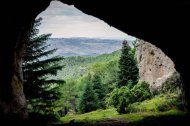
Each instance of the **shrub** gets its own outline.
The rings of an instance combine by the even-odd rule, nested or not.
[[[133,103],[134,102],[139,102],[143,101],[147,99],[150,99],[152,97],[149,87],[149,85],[144,81],[140,82],[137,82],[139,83],[135,85],[131,90],[132,96],[134,98],[131,99]]]
[[[119,90],[118,95],[119,96],[118,101],[118,105],[115,106],[117,111],[120,113],[126,113],[126,107],[130,104],[132,100],[130,99],[132,99],[131,95],[132,97],[131,92],[128,87],[124,86],[125,87],[121,87]]]
[[[119,113],[126,113],[126,107],[130,104],[131,100],[131,94],[130,90],[127,86],[123,86],[120,88],[114,89],[108,96],[106,100],[107,107],[108,106],[114,106]]]
[[[120,88],[118,88],[114,90],[110,93],[106,99],[106,105],[109,106],[114,106],[119,113],[126,113],[128,111],[127,108],[129,105],[135,102],[139,102],[143,101],[147,99],[150,99],[152,96],[148,87],[148,84],[145,82],[140,82],[137,84],[131,89],[127,86],[123,86]]]

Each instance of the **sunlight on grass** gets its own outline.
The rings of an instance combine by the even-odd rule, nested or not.
[[[142,102],[137,102],[132,104],[128,106],[128,112],[152,112],[167,111],[172,109],[176,109],[180,105],[181,101],[179,100],[178,95],[174,94],[168,94],[166,95],[160,95],[153,98],[149,100],[146,100]]]
[[[178,115],[182,115],[185,113],[175,109],[169,111],[163,112],[141,112],[137,113],[123,114],[119,115],[115,109],[113,107],[112,109],[100,110],[95,111],[83,114],[77,115],[68,115],[64,117],[61,118],[61,121],[64,123],[69,123],[70,121],[79,122],[96,122],[100,121],[113,120],[120,121],[120,120],[128,122],[133,122],[143,120],[144,118],[152,116],[153,117],[157,117],[167,115],[167,116]]]
[[[125,114],[114,116],[116,118],[124,118],[129,121],[138,121],[142,120],[147,117],[158,117],[167,115],[168,116],[180,115],[184,115],[184,112],[174,109],[164,112],[141,112],[135,113]]]
[[[153,98],[149,100],[144,101],[140,103],[136,103],[132,104],[127,108],[129,113],[127,114],[118,114],[118,113],[115,108],[112,108],[104,110],[99,110],[83,114],[75,115],[68,115],[59,119],[64,123],[69,123],[70,121],[77,122],[85,122],[83,123],[90,122],[108,121],[110,120],[114,121],[131,122],[137,122],[142,120],[146,118],[147,117],[154,117],[169,116],[184,115],[184,112],[177,110],[179,109],[175,106],[178,104],[178,99],[176,94],[169,94],[165,95],[160,95]]]
[[[118,115],[117,111],[113,108],[112,109],[100,110],[95,111],[83,114],[77,115],[68,115],[64,117],[61,118],[61,121],[65,123],[69,123],[72,119],[73,120],[76,122],[88,122],[99,121],[110,118],[115,117],[113,116]]]

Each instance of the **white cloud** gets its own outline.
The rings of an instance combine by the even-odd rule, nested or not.
[[[48,33],[52,33],[52,37],[60,37],[64,38],[73,37],[89,37],[94,38],[92,37],[99,38],[109,38],[126,39],[131,38],[131,37],[124,33],[118,30],[113,27],[111,27],[106,23],[99,19],[92,16],[87,15],[83,13],[79,10],[77,9],[73,6],[69,6],[65,4],[63,4],[57,1],[53,1],[46,11],[45,11],[38,16],[43,18],[41,26],[39,27],[40,31],[40,34]]]

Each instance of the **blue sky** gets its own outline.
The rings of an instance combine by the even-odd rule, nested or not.
[[[52,38],[61,38],[78,37],[82,37],[99,38],[103,38],[122,39],[132,39],[132,40],[136,39],[120,31],[115,28],[108,25],[108,24],[101,20],[92,16],[84,14],[84,13],[77,9],[73,6],[70,6],[62,3],[58,1],[53,1],[47,9],[39,15],[38,16],[38,17],[42,17],[43,19],[42,23],[39,28],[40,30],[40,34],[48,33],[52,33]]]

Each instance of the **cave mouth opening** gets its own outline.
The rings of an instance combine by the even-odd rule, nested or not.
[[[88,71],[93,66],[94,68],[95,64],[93,61],[100,67],[102,65],[101,62],[105,62],[106,63],[112,61],[111,57],[115,58],[119,58],[119,50],[121,49],[123,40],[127,40],[131,46],[136,39],[136,38],[128,35],[110,26],[101,20],[92,16],[84,14],[84,13],[72,6],[67,5],[57,1],[53,1],[47,9],[43,12],[37,16],[32,32],[36,33],[31,37],[31,42],[36,42],[41,40],[47,42],[46,45],[49,45],[46,50],[42,50],[46,52],[53,49],[57,49],[54,54],[47,57],[40,57],[39,60],[37,58],[37,62],[45,61],[55,56],[64,57],[66,61],[61,63],[65,65],[64,69],[59,71],[56,77],[48,76],[41,75],[41,79],[46,79],[43,77],[48,77],[48,80],[55,79],[63,79],[66,81],[65,86],[61,87],[63,91],[61,93],[66,92],[70,90],[70,84],[75,84],[76,81],[82,78],[85,78]],[[69,101],[67,96],[63,96],[67,98],[62,98],[64,102],[58,104],[62,104],[62,107],[59,106],[59,111],[64,110],[70,109],[71,107],[72,111],[76,110],[76,104],[77,98],[73,101]],[[26,98],[30,99],[32,96],[31,95],[35,93],[29,89],[25,90]],[[36,44],[35,50],[33,51],[37,51],[46,46]],[[42,70],[47,68],[33,67],[33,71],[38,71],[38,69]],[[28,73],[24,71],[24,78],[28,77]],[[81,88],[76,95],[82,95],[81,94]],[[37,94],[35,97],[43,98],[41,94],[38,96]],[[32,110],[32,105],[28,105],[31,112]],[[25,81],[34,79],[25,78]],[[53,84],[52,88],[58,87]],[[41,54],[41,51],[38,55],[47,56]],[[28,103],[32,103],[31,99]],[[105,58],[102,61],[101,57]],[[25,50],[26,53],[30,51]],[[32,52],[35,54],[36,56],[36,52]],[[67,94],[71,94],[71,91]],[[78,68],[75,67],[78,65]],[[74,97],[80,97],[76,96]]]
[[[161,10],[157,8],[152,4],[151,8],[147,7],[150,5],[143,6],[139,4],[136,8],[137,8],[138,12],[132,11],[128,14],[134,18],[132,20],[128,20],[128,18],[124,18],[117,13],[110,16],[110,14],[114,11],[118,12],[131,11],[129,10],[135,6],[125,8],[125,4],[122,5],[122,2],[114,3],[114,6],[110,5],[108,7],[104,12],[102,9],[97,8],[96,9],[90,8],[95,6],[97,7],[101,6],[105,6],[105,4],[101,4],[94,2],[97,4],[92,4],[88,2],[81,3],[72,1],[60,0],[67,3],[72,3],[82,10],[100,18],[118,28],[130,34],[139,36],[147,40],[151,40],[151,43],[154,43],[161,48],[170,56],[175,60],[176,64],[176,69],[180,71],[185,82],[183,86],[184,93],[186,104],[188,105],[189,101],[189,84],[189,80],[187,76],[188,70],[188,62],[186,62],[186,58],[182,58],[182,55],[185,54],[188,47],[185,42],[188,40],[188,36],[184,29],[187,29],[186,25],[189,26],[188,20],[185,20],[190,11],[186,11],[187,9],[180,4],[177,8],[174,4],[170,6],[164,4],[164,8]],[[22,75],[21,62],[22,46],[24,42],[27,38],[32,21],[36,15],[44,9],[49,3],[49,1],[39,1],[41,2],[33,1],[21,2],[18,1],[15,5],[10,8],[12,10],[11,14],[7,12],[9,16],[5,19],[5,24],[7,24],[7,28],[3,31],[7,31],[7,29],[11,29],[8,34],[14,37],[7,37],[7,32],[5,32],[5,36],[7,40],[4,47],[1,47],[1,50],[5,47],[9,48],[5,52],[7,52],[7,57],[5,58],[3,50],[1,56],[1,61],[2,75],[1,91],[0,93],[1,97],[0,110],[3,116],[13,117],[17,116],[22,119],[27,117],[27,112],[25,108],[25,99],[22,88]],[[145,18],[142,19],[146,22],[138,22],[138,18],[145,14]],[[179,42],[184,44],[184,49],[178,48],[179,44],[174,42]],[[10,16],[14,14],[19,16],[15,21],[15,17],[11,16]],[[121,8],[114,10],[115,4]],[[176,24],[174,28],[170,22],[174,22]],[[149,54],[155,55],[154,50]],[[149,12],[155,12],[155,15],[150,14]],[[97,12],[98,9],[103,12]],[[160,64],[159,66],[164,66],[164,64]],[[152,72],[153,68],[148,71]],[[177,54],[175,50],[179,50]],[[142,55],[139,59],[143,59]],[[87,6],[83,3],[88,3]],[[145,10],[146,6],[148,11]],[[177,45],[177,49],[175,46],[172,45]],[[157,21],[161,21],[158,24]],[[152,24],[149,22],[155,22]],[[173,11],[174,7],[176,10]],[[27,15],[24,13],[27,12]],[[21,6],[24,4],[25,6]],[[161,32],[158,30],[162,30]],[[189,107],[187,106],[187,110]],[[172,37],[175,36],[175,38]],[[164,43],[167,42],[167,44]]]
[[[52,111],[60,116],[64,116],[69,113],[73,114],[77,113],[78,109],[77,106],[79,102],[80,98],[79,98],[85,90],[81,90],[81,87],[85,88],[84,81],[85,79],[88,80],[87,74],[93,76],[91,79],[95,78],[94,77],[96,72],[99,74],[104,71],[99,69],[107,69],[108,66],[114,63],[116,69],[110,69],[114,71],[106,71],[106,74],[110,72],[116,72],[117,74],[116,62],[113,62],[109,57],[118,59],[114,56],[120,56],[117,50],[121,50],[121,44],[124,39],[128,41],[131,46],[134,41],[137,41],[136,45],[136,56],[138,63],[140,80],[148,82],[150,90],[152,95],[157,95],[163,92],[169,92],[169,96],[164,95],[164,97],[162,100],[167,97],[174,97],[178,98],[180,90],[179,82],[180,76],[177,71],[176,71],[172,61],[169,57],[165,57],[165,54],[159,49],[153,45],[149,43],[144,41],[128,35],[114,28],[109,26],[104,22],[98,19],[88,15],[86,15],[72,6],[67,5],[57,1],[53,1],[47,9],[38,16],[36,20],[42,17],[41,25],[39,25],[39,33],[48,38],[44,40],[49,39],[47,43],[51,45],[47,49],[51,50],[57,48],[57,53],[55,53],[55,56],[59,55],[65,57],[66,62],[62,62],[66,68],[60,72],[58,72],[58,76],[56,77],[49,76],[41,77],[41,80],[47,78],[47,81],[54,83],[46,89],[55,93],[58,86],[62,93],[61,100],[53,101],[50,100],[54,94],[48,94],[52,96],[46,96],[48,91],[43,97],[43,93],[29,101],[29,108],[31,112],[34,111],[40,113],[44,113]],[[110,76],[118,76],[114,74],[112,75],[104,75],[101,76],[108,76],[105,81],[100,77],[102,79],[104,86],[109,86],[104,83],[113,81],[112,87],[107,87],[112,89],[117,78],[110,80],[107,78]],[[66,80],[65,86],[55,85],[59,82],[54,79]],[[47,103],[43,102],[48,105],[41,105],[44,103],[39,100],[44,98],[45,95]],[[36,101],[40,103],[36,105],[40,108],[35,107]],[[52,33],[52,37],[45,34]],[[26,93],[25,93],[28,98],[32,97]],[[55,104],[50,105],[51,102],[55,102]],[[106,58],[103,60],[97,57]],[[53,64],[51,68],[56,68]],[[171,102],[166,104],[170,106]],[[165,109],[167,110],[171,109],[170,107]],[[50,110],[52,106],[54,110]],[[42,57],[41,61],[45,60]],[[97,59],[101,61],[96,62]],[[47,86],[42,85],[43,88]],[[42,106],[45,110],[43,112]],[[37,99],[38,96],[40,99]]]
[[[94,73],[103,72],[99,69],[104,69],[113,63],[115,63],[109,57],[118,59],[120,53],[116,50],[121,50],[122,42],[123,40],[127,40],[131,46],[134,41],[137,41],[136,46],[136,57],[138,62],[140,79],[147,82],[151,91],[152,95],[159,95],[162,91],[171,93],[168,97],[178,97],[179,93],[181,89],[177,90],[181,87],[176,83],[180,83],[180,76],[173,65],[173,61],[168,57],[159,49],[153,45],[149,43],[144,41],[128,35],[110,26],[104,22],[94,17],[85,14],[80,11],[73,6],[69,6],[57,1],[53,1],[47,9],[39,15],[36,19],[37,21],[41,16],[42,20],[41,23],[38,27],[40,33],[42,37],[46,36],[47,44],[49,44],[48,50],[53,50],[55,47],[57,50],[53,56],[47,58],[51,58],[55,56],[65,57],[66,62],[61,62],[67,67],[59,72],[57,77],[47,76],[42,75],[40,81],[46,78],[48,83],[52,85],[47,87],[46,90],[57,91],[57,86],[61,92],[61,100],[49,100],[55,95],[50,93],[51,96],[46,96],[48,92],[42,93],[37,94],[33,99],[31,94],[27,95],[30,91],[25,91],[26,97],[33,100],[28,100],[30,104],[28,106],[30,112],[44,113],[52,111],[60,116],[64,116],[69,113],[73,114],[77,113],[78,109],[77,106],[83,91],[82,92],[81,87],[85,88],[84,80],[88,78],[87,74],[92,73],[91,77],[94,76]],[[64,86],[56,85],[63,79],[67,81]],[[39,100],[46,97],[46,103]],[[50,60],[42,58],[39,60],[43,61]],[[108,86],[104,83],[109,80],[103,80],[104,86]],[[52,68],[54,68],[58,70],[55,66],[51,64]],[[112,72],[117,72],[115,67]],[[43,89],[46,87],[45,85],[41,85]],[[50,102],[54,102],[54,104],[50,105]],[[52,33],[51,35],[45,36],[50,33]],[[53,75],[51,71],[49,75]],[[118,76],[116,75],[110,75],[108,76]],[[108,81],[113,81],[116,83],[113,79]],[[170,106],[170,102],[166,104]],[[47,68],[42,67],[42,70]],[[167,96],[165,95],[162,100]],[[171,109],[170,107],[165,110]],[[110,70],[105,72],[111,72]],[[37,105],[36,102],[40,102]],[[104,60],[101,59],[103,56]],[[37,111],[37,106],[39,107]],[[44,109],[43,111],[42,106]]]

